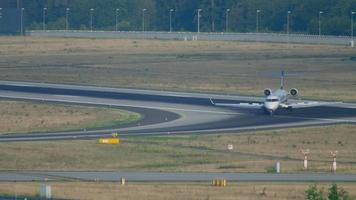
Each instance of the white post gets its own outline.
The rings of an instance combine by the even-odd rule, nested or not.
[[[279,160],[276,164],[276,173],[280,173],[280,163]]]
[[[231,151],[235,148],[234,147],[233,144],[228,144],[227,147],[228,150]]]
[[[126,183],[126,179],[123,177],[121,177],[121,185],[125,185]]]
[[[332,151],[330,152],[332,157],[333,157],[333,160],[331,168],[332,172],[334,172],[335,174],[337,167],[336,158],[338,151]]]
[[[307,169],[308,165],[308,161],[309,149],[304,149],[306,150],[302,149],[301,150],[302,154],[304,155],[304,159],[303,164],[304,169]]]
[[[332,164],[333,170],[333,172],[336,172],[337,166],[336,162],[336,158],[334,158],[333,161],[333,166]]]
[[[304,169],[307,169],[308,165],[307,155],[306,157],[305,155],[304,162]]]

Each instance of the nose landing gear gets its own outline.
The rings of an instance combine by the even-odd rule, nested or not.
[[[273,110],[270,110],[269,112],[270,116],[273,116],[274,113]]]
[[[274,111],[269,109],[264,108],[263,111],[264,109],[264,113],[269,115],[272,116],[274,115]]]

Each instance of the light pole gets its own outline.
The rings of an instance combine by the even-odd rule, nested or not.
[[[323,11],[319,11],[318,24],[319,37],[321,37],[321,16],[323,13]]]
[[[121,9],[116,8],[115,13],[116,14],[115,21],[115,31],[118,31],[118,18],[119,10]]]
[[[24,33],[23,28],[23,20],[24,8],[21,8],[21,35],[25,34]]]
[[[169,28],[170,31],[168,32],[172,32],[172,13],[174,10],[175,9],[170,9],[170,30]]]
[[[291,11],[288,11],[287,14],[287,33],[289,36],[290,30],[290,19]]]
[[[356,12],[352,11],[351,14],[351,41],[354,41],[354,16]]]
[[[256,31],[258,34],[259,30],[259,15],[261,11],[262,10],[257,9],[259,10],[256,10]]]
[[[145,13],[146,9],[144,9],[146,8],[142,9],[142,30],[144,33],[145,29]]]
[[[66,8],[66,31],[68,31],[69,27],[69,14],[70,8]]]
[[[45,6],[43,9],[43,31],[47,30],[46,29],[46,12],[47,8]]]
[[[0,21],[2,17],[2,11],[1,13],[2,9],[0,6]]]
[[[200,13],[202,10],[203,9],[198,9],[197,12],[197,21],[198,19],[197,27],[197,31],[199,35],[200,32],[200,17],[201,17]]]
[[[93,31],[93,18],[94,8],[91,8],[90,11],[90,30]]]
[[[229,15],[230,9],[226,9],[226,32],[228,32],[229,20]]]

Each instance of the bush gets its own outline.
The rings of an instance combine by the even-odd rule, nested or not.
[[[306,192],[306,199],[309,200],[325,200],[325,198],[323,196],[323,189],[318,190],[316,185],[311,185]]]
[[[343,189],[344,188],[339,188],[338,189],[337,184],[332,184],[328,191],[329,191],[328,196],[328,200],[350,200],[352,199],[348,193],[348,192]],[[309,200],[326,200],[323,193],[323,188],[318,190],[317,186],[315,185],[311,185],[306,191],[306,199]]]

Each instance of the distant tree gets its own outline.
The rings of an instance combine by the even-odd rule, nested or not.
[[[25,8],[24,16],[25,24],[28,28],[40,28],[43,18],[43,8],[47,7],[46,16],[46,21],[49,29],[56,28],[64,28],[64,19],[66,15],[66,7],[70,8],[69,15],[69,23],[71,29],[85,29],[89,26],[90,12],[90,8],[95,8],[93,22],[95,29],[106,30],[115,30],[116,8],[120,9],[119,16],[119,29],[124,30],[141,30],[142,20],[142,9],[147,8],[145,19],[147,30],[165,31],[169,31],[169,10],[174,9],[172,22],[175,31],[197,31],[197,8],[202,9],[201,16],[201,31],[212,31],[219,32],[225,30],[226,9],[230,9],[229,16],[229,30],[240,32],[254,32],[256,29],[256,10],[261,10],[260,14],[259,29],[262,32],[286,32],[287,12],[291,10],[290,19],[290,28],[292,33],[301,33],[318,34],[318,25],[319,11],[323,11],[321,18],[322,35],[350,35],[351,11],[356,9],[356,0],[250,0],[132,0],[29,0],[22,0],[20,6]],[[14,0],[0,0],[0,8],[17,7]]]

